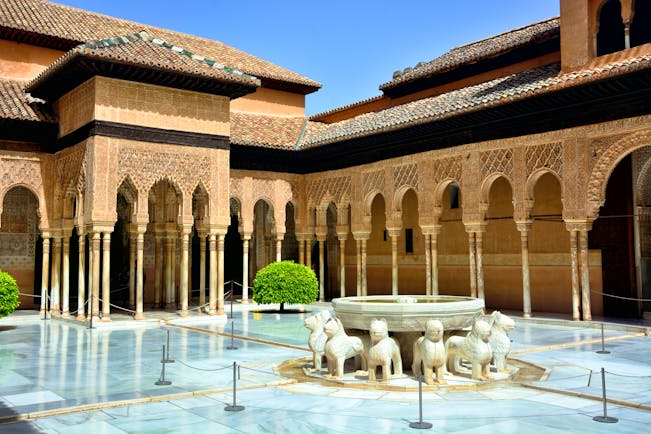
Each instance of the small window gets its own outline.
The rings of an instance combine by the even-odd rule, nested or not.
[[[406,229],[405,230],[405,249],[406,253],[413,253],[413,230],[412,228],[408,228]]]
[[[383,233],[383,241],[387,241],[387,230],[385,229]]]
[[[596,37],[597,39],[597,57],[625,49],[625,40],[624,25],[621,14],[621,6],[619,0],[608,0],[601,8],[599,15],[598,30]]]
[[[450,197],[449,195],[450,203],[450,209],[458,209],[459,207],[459,188],[457,184],[451,184],[449,185],[449,189]]]

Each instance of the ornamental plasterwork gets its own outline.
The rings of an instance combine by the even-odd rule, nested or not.
[[[461,156],[439,159],[432,161],[433,172],[432,177],[433,181],[437,186],[442,181],[446,179],[453,179],[459,181],[460,183],[462,170],[462,160]]]
[[[351,188],[351,176],[342,176],[342,177],[319,179],[308,181],[307,188],[308,202],[312,205],[321,204],[326,197],[331,197],[338,203],[344,201],[351,196],[350,188]]]
[[[526,173],[527,178],[536,170],[540,168],[547,168],[552,170],[562,178],[563,162],[563,152],[561,142],[556,142],[547,144],[531,146],[526,147],[525,155]]]
[[[501,173],[513,180],[513,151],[510,149],[497,149],[480,153],[480,164],[482,179],[484,179],[489,175],[495,173]]]
[[[363,197],[365,197],[372,191],[379,191],[384,192],[385,188],[384,170],[378,170],[378,171],[363,173],[363,181],[364,191]]]
[[[406,186],[412,187],[418,193],[418,172],[416,164],[404,164],[406,165],[395,166],[392,168],[393,178],[393,183],[394,191],[398,191],[401,187]]]

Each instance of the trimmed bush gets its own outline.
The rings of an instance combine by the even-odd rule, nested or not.
[[[266,304],[279,303],[281,312],[284,310],[284,303],[293,304],[309,304],[317,299],[319,292],[317,279],[313,271],[309,267],[289,261],[283,261],[270,264],[257,272],[256,277],[253,282],[253,293],[252,297],[255,302],[259,304]]]
[[[18,286],[14,278],[8,273],[0,270],[0,317],[4,317],[14,312],[19,305],[19,295]]]

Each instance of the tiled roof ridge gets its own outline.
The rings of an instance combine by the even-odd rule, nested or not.
[[[560,30],[560,17],[553,17],[513,29],[488,37],[455,47],[430,61],[420,62],[415,67],[408,67],[401,71],[394,72],[394,77],[389,81],[380,85],[378,89],[385,91],[401,84],[427,76],[452,70],[464,64],[472,62],[510,50],[515,47],[525,45],[546,36],[551,32],[556,32]],[[516,36],[520,33],[525,33],[529,29],[534,29],[540,27],[537,33],[524,38],[522,41],[510,41],[506,38],[511,35]],[[477,54],[470,53],[464,58],[464,51],[471,51],[477,47],[481,47],[481,44],[494,44],[479,50]]]
[[[431,102],[448,94],[444,94],[393,107],[377,112],[360,114],[356,117],[329,124],[327,129],[305,141],[300,148],[304,149],[326,145],[332,143],[415,126],[489,108],[494,107],[567,88],[622,75],[651,67],[651,54],[647,54],[598,66],[587,70],[581,70],[565,73],[554,72],[554,67],[560,72],[560,63],[555,63],[542,67],[472,86],[479,93],[484,93],[487,85],[493,86],[518,75],[529,74],[536,70],[542,72],[543,77],[533,83],[520,86],[508,91],[485,95],[481,99],[460,101],[434,113],[417,114],[407,119],[400,119],[393,123],[384,123],[382,119],[372,119],[376,117],[384,116],[392,111],[399,110],[416,114],[418,110],[405,109],[408,106],[414,108],[426,106]],[[369,119],[368,125],[364,125],[365,119]],[[335,131],[339,127],[344,131]],[[362,125],[355,125],[356,121]]]
[[[151,42],[194,60],[204,63],[214,69],[221,69],[227,73],[251,79],[256,81],[257,77],[227,66],[214,60],[208,59],[203,56],[193,53],[183,48],[167,42],[159,38],[152,37],[145,29],[139,32],[116,37],[87,42],[78,46],[79,51],[83,53],[85,48],[98,49],[119,45],[128,44],[139,40],[147,42]]]
[[[319,113],[310,116],[308,120],[314,121],[318,121],[318,118],[325,116],[327,116],[347,110],[353,108],[372,102],[378,101],[384,98],[384,95],[377,95],[372,97],[338,107]]]

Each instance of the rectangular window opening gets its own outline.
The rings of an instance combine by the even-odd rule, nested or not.
[[[405,230],[405,249],[406,253],[413,253],[413,230],[412,228],[408,228],[406,229]]]

